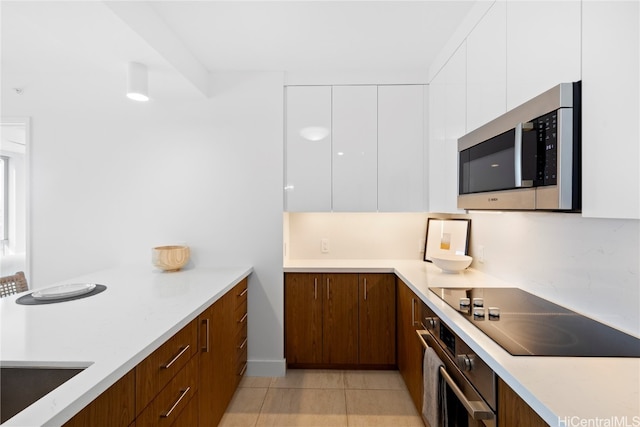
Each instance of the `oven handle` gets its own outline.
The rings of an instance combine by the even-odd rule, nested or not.
[[[494,414],[491,408],[482,400],[469,400],[455,382],[455,381],[449,374],[444,366],[440,366],[439,371],[443,378],[465,408],[470,417],[475,420],[490,420],[494,418]],[[429,347],[422,334],[428,334],[429,338],[431,336],[430,332],[426,330],[418,330],[417,333],[422,344],[425,349]]]
[[[459,400],[463,405],[472,419],[477,420],[481,420],[492,419],[494,415],[492,411],[484,401],[472,401],[468,400],[462,391],[455,382],[449,375],[444,366],[440,366],[440,373]]]

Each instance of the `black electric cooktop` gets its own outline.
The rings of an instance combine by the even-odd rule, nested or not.
[[[463,316],[511,354],[517,356],[579,356],[602,357],[640,357],[640,339],[608,326],[517,288],[436,288],[429,288],[450,306],[460,312]]]

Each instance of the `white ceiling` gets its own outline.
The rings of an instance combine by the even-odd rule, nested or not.
[[[227,70],[344,71],[426,72],[434,58],[473,5],[474,1],[234,1],[177,1],[112,2],[90,1],[61,2],[57,1],[2,1],[0,5],[2,24],[2,70],[15,75],[26,75],[39,72],[71,72],[101,70],[121,74],[127,61],[138,61],[149,65],[150,82],[177,79],[194,82],[194,74]],[[127,8],[136,9],[137,19],[127,20]],[[21,82],[15,81],[11,87],[19,86]]]
[[[222,69],[245,70],[249,69],[297,71],[342,69],[346,70],[379,69],[384,70],[427,69],[431,61],[468,11],[471,2],[449,1],[363,1],[230,2],[155,2],[154,8],[193,54],[210,70]]]

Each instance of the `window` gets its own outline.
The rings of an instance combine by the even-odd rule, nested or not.
[[[9,217],[8,219],[9,205],[9,158],[5,156],[0,156],[0,195],[1,199],[0,208],[0,240],[4,241],[8,239],[8,231]]]

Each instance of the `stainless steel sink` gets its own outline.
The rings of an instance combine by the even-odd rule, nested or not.
[[[17,367],[6,367],[0,367],[0,423],[3,423],[67,381],[85,369],[86,368],[46,367],[39,366]]]

